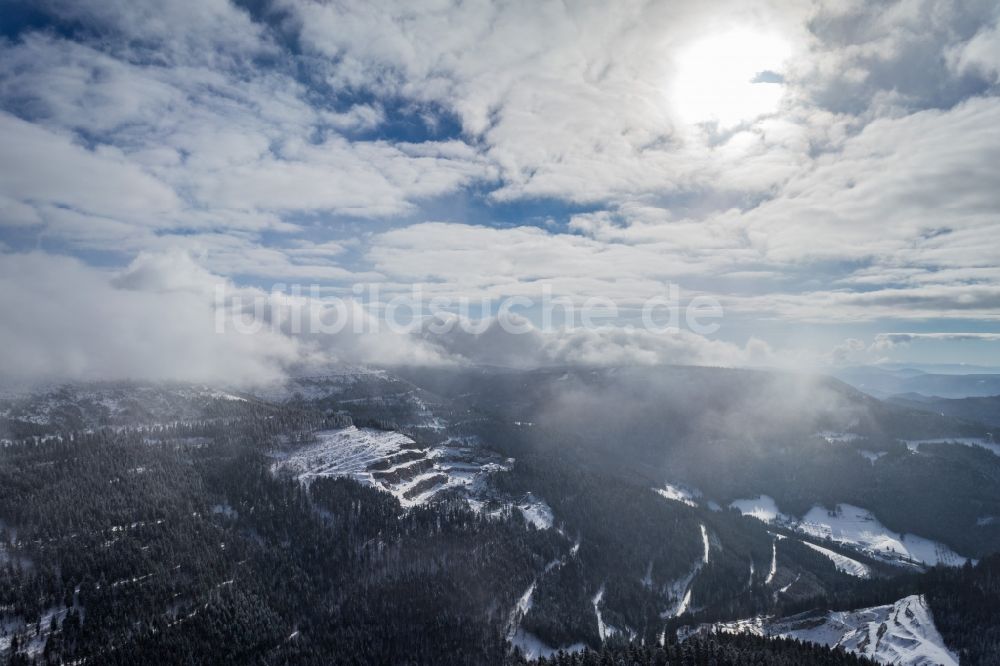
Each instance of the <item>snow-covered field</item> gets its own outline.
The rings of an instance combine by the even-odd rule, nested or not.
[[[528,493],[524,499],[517,506],[518,510],[520,511],[527,522],[533,525],[538,529],[548,529],[552,527],[554,523],[554,515],[552,509],[543,501]]]
[[[386,490],[395,496],[404,507],[424,503],[446,489],[471,489],[482,474],[504,468],[503,462],[487,451],[477,451],[467,447],[446,445],[427,449],[418,448],[412,439],[398,432],[350,427],[316,433],[316,441],[288,454],[274,464],[274,470],[286,470],[305,483],[320,477],[350,477],[362,483]],[[538,521],[544,518],[543,509],[536,507],[528,507]]]
[[[809,542],[802,542],[810,548],[822,554],[832,561],[838,570],[849,575],[861,578],[871,578],[871,569],[864,564],[834,551]]]
[[[942,564],[950,566],[961,566],[967,559],[956,553],[944,544],[911,534],[899,534],[887,528],[868,510],[848,504],[840,504],[832,511],[816,505],[800,520],[781,512],[772,498],[763,495],[755,499],[743,499],[734,501],[730,504],[746,515],[755,517],[767,523],[785,526],[821,540],[829,539],[890,562],[903,560],[922,563],[928,565]]]
[[[550,658],[560,652],[569,653],[576,653],[583,652],[586,646],[582,643],[577,643],[567,646],[555,648],[548,645],[533,634],[522,629],[518,628],[509,640],[511,646],[520,648],[522,654],[529,660],[534,660],[540,657]]]
[[[793,524],[795,519],[779,510],[774,499],[766,495],[760,495],[759,497],[751,499],[739,499],[732,502],[730,506],[736,508],[745,516],[750,516],[769,524]]]
[[[792,638],[844,649],[885,664],[897,664],[901,666],[958,666],[958,657],[948,649],[936,627],[925,599],[919,595],[911,595],[892,604],[848,611],[809,613],[778,619],[758,617],[732,622],[703,625],[693,630],[684,627],[678,634],[683,637],[702,632],[750,633],[763,636]]]
[[[943,544],[910,534],[903,535],[893,532],[880,523],[872,513],[865,509],[847,504],[839,504],[833,512],[818,506],[812,508],[799,523],[796,529],[820,539],[830,538],[834,541],[852,546],[881,558],[890,560],[900,558],[930,565],[941,564],[960,567],[967,560]]]
[[[349,476],[360,481],[374,482],[369,466],[399,452],[405,447],[414,446],[413,440],[400,433],[370,429],[360,429],[353,426],[338,430],[319,432],[316,436],[317,441],[291,454],[280,463],[281,468],[290,470],[299,480],[307,480],[314,477]]]

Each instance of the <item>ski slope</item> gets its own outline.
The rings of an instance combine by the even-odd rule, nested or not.
[[[847,504],[839,504],[832,512],[817,505],[813,507],[798,524],[796,529],[819,539],[828,539],[855,547],[872,555],[888,560],[899,559],[910,560],[929,565],[943,564],[950,566],[961,566],[967,560],[943,544],[911,534],[902,535],[886,528],[871,512],[863,508]]]
[[[757,498],[736,500],[730,504],[744,515],[754,517],[768,524],[781,525],[821,540],[828,539],[851,547],[870,555],[889,562],[916,562],[932,566],[938,564],[950,566],[962,566],[967,559],[944,544],[912,534],[899,534],[887,528],[867,509],[848,504],[838,504],[832,511],[816,505],[800,519],[781,512],[772,498],[763,494]]]
[[[391,493],[404,506],[409,507],[428,502],[443,491],[453,489],[471,490],[483,474],[505,468],[510,463],[485,450],[448,443],[433,448],[419,448],[412,439],[400,432],[351,427],[316,433],[315,441],[284,455],[272,466],[275,471],[287,471],[304,483],[320,477],[347,477]],[[526,518],[537,526],[546,520],[545,507],[531,504],[525,506]]]
[[[831,550],[806,541],[802,541],[806,546],[825,556],[832,561],[838,570],[849,575],[860,578],[871,578],[871,569],[866,565],[853,559]]]
[[[958,658],[945,644],[933,621],[932,615],[923,596],[911,595],[891,604],[848,611],[811,612],[780,619],[757,617],[739,621],[702,625],[693,630],[685,628],[677,634],[684,637],[697,633],[750,633],[761,636],[791,638],[844,649],[884,664],[904,666],[959,666]]]

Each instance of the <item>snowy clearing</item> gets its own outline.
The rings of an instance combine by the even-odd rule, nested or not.
[[[749,633],[761,636],[793,638],[833,647],[839,647],[882,663],[904,666],[928,666],[935,664],[946,666],[958,666],[958,657],[947,648],[933,621],[932,616],[924,598],[919,595],[911,595],[892,604],[849,611],[829,612],[812,612],[780,619],[758,617],[732,622],[702,625],[695,629],[684,628],[677,634],[683,638],[698,633],[724,632],[729,633]]]
[[[904,559],[931,565],[940,564],[951,566],[961,566],[967,560],[943,544],[910,534],[900,535],[883,526],[869,510],[846,504],[839,504],[833,512],[818,506],[810,510],[798,525],[796,529],[819,539],[829,538],[837,542],[850,545],[880,558],[889,560]]]
[[[540,657],[549,658],[560,652],[569,653],[578,653],[583,652],[586,647],[583,643],[577,643],[567,646],[555,648],[548,645],[532,633],[523,630],[519,628],[510,640],[511,646],[520,648],[522,654],[529,660],[534,660]]]
[[[840,504],[832,511],[816,505],[800,520],[780,512],[774,500],[765,495],[755,499],[736,500],[730,504],[744,515],[754,517],[767,523],[785,526],[821,540],[829,539],[852,547],[888,562],[915,562],[928,565],[943,564],[949,566],[961,566],[967,560],[946,545],[926,538],[910,534],[901,535],[887,528],[868,510],[848,504]]]
[[[766,495],[761,495],[754,499],[739,499],[730,503],[730,506],[736,508],[745,516],[750,516],[769,524],[792,524],[796,521],[790,516],[780,512],[774,499]]]
[[[287,470],[304,483],[319,477],[348,477],[391,493],[405,507],[425,503],[443,491],[457,488],[470,489],[484,473],[506,468],[502,460],[490,452],[464,446],[445,445],[428,449],[419,448],[412,439],[399,432],[351,427],[315,433],[316,441],[289,453],[273,465],[274,470]]]
[[[692,507],[697,507],[698,503],[694,500],[701,495],[696,491],[690,490],[682,486],[667,483],[661,488],[654,488],[655,492],[667,499],[677,501]]]
[[[516,506],[522,514],[526,522],[531,524],[538,529],[548,529],[552,527],[554,523],[554,514],[551,508],[543,501],[528,493],[522,502]]]
[[[861,578],[871,578],[871,570],[867,565],[828,549],[806,541],[801,542],[825,556],[832,561],[838,570],[849,575]]]

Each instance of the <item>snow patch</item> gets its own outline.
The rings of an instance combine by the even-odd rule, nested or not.
[[[700,527],[703,545],[703,553],[701,558],[695,562],[688,574],[674,582],[669,589],[670,596],[675,600],[674,604],[661,614],[661,618],[679,617],[690,609],[692,594],[691,586],[694,579],[704,566],[709,562],[710,550],[710,543],[707,529],[703,523]]]
[[[797,574],[795,578],[789,583],[778,590],[777,594],[784,594],[801,578],[801,574]]]
[[[513,637],[509,639],[512,646],[520,649],[522,654],[529,660],[536,660],[541,657],[549,658],[561,652],[568,653],[579,653],[584,651],[587,647],[582,643],[576,643],[568,646],[555,648],[548,645],[536,636],[531,633],[519,628],[515,633]]]
[[[958,658],[945,644],[934,624],[932,615],[923,595],[911,595],[892,604],[849,611],[811,612],[780,619],[760,617],[683,629],[677,633],[681,638],[700,633],[749,633],[760,636],[790,638],[844,649],[884,664],[897,664],[901,666],[959,666]]]
[[[852,546],[881,559],[892,561],[901,559],[931,565],[942,564],[950,566],[962,566],[967,560],[943,544],[910,534],[900,535],[883,526],[869,510],[847,504],[838,504],[835,510],[830,511],[819,506],[813,507],[797,526],[797,530],[819,539],[829,539]]]
[[[598,633],[602,643],[609,637],[619,632],[616,628],[608,625],[604,622],[600,606],[605,592],[605,586],[603,583],[599,590],[592,600],[592,604],[594,609],[598,627]]]
[[[867,554],[892,563],[918,563],[933,565],[962,566],[967,559],[950,549],[947,545],[922,537],[910,534],[901,535],[888,529],[868,510],[848,504],[840,504],[832,511],[816,505],[800,520],[780,512],[774,500],[765,494],[756,499],[737,500],[730,504],[744,515],[751,516],[770,524],[782,525],[821,540],[829,539],[855,548]]]
[[[864,564],[834,551],[803,540],[805,545],[830,559],[838,570],[849,575],[860,578],[871,578],[871,569]]]
[[[677,501],[692,507],[697,507],[698,503],[694,500],[701,494],[696,491],[688,489],[682,486],[666,483],[663,487],[653,489],[660,495],[669,500]]]
[[[540,530],[548,529],[552,527],[554,523],[554,514],[551,508],[543,501],[534,497],[531,493],[528,493],[525,498],[517,507],[522,514],[526,522],[530,523],[536,528]]]
[[[765,580],[765,585],[770,585],[774,578],[777,571],[777,559],[776,552],[777,538],[772,543],[772,558],[768,574]]]
[[[879,451],[875,452],[868,450],[859,450],[859,453],[873,464],[879,459],[884,456],[887,455],[887,451]]]
[[[773,523],[784,524],[795,523],[794,518],[783,513],[779,510],[774,499],[766,495],[761,495],[757,498],[753,499],[739,499],[731,502],[730,506],[739,510],[743,515],[753,517],[766,523],[773,524]]]
[[[303,483],[322,477],[347,477],[391,493],[405,508],[426,503],[443,491],[451,489],[472,490],[484,474],[509,468],[500,458],[488,451],[456,444],[454,440],[430,449],[419,448],[412,439],[401,433],[352,426],[340,429],[315,433],[315,441],[284,456],[273,465],[274,470],[287,470]]]

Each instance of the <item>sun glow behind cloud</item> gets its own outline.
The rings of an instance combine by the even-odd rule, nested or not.
[[[691,124],[716,122],[722,127],[731,127],[745,121],[775,112],[778,108],[785,89],[781,72],[792,51],[790,43],[779,35],[742,28],[717,33],[694,41],[677,55],[675,77],[667,92],[670,103],[681,121]]]
[[[775,348],[827,351],[846,339],[866,341],[879,331],[995,333],[1000,295],[998,192],[993,165],[1000,161],[997,3],[692,2],[561,3],[389,2],[373,13],[368,2],[281,0],[282,12],[250,11],[232,0],[75,0],[37,3],[39,19],[15,20],[0,49],[0,266],[0,304],[18,315],[0,323],[0,370],[48,363],[80,375],[80,367],[113,367],[123,373],[153,375],[146,348],[124,355],[122,338],[102,333],[100,323],[152,319],[124,281],[109,282],[108,268],[125,269],[139,256],[187,253],[209,274],[247,288],[294,282],[340,293],[356,282],[381,286],[387,298],[419,282],[450,298],[536,295],[547,280],[557,296],[611,298],[624,309],[662,292],[666,281],[724,299],[727,338],[743,347],[752,334]],[[183,330],[159,327],[159,367],[200,373],[204,357],[233,373],[214,336],[199,348]],[[922,338],[910,351],[939,345],[965,362],[995,365],[995,341]],[[169,275],[143,292],[176,322],[190,299],[163,295],[188,276],[182,262],[164,264]],[[231,347],[270,368],[291,352],[267,339],[260,347]],[[40,262],[72,256],[88,269]],[[686,347],[673,359],[709,358]]]

